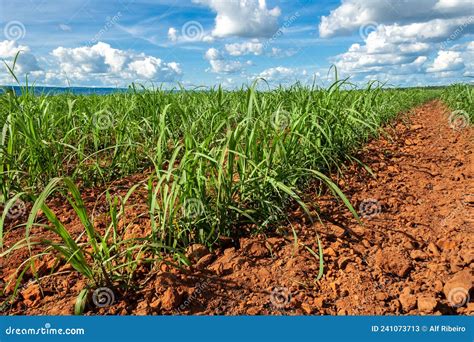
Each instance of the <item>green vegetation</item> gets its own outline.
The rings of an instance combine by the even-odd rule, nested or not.
[[[461,128],[465,127],[469,124],[474,124],[474,86],[465,84],[457,84],[444,89],[441,98],[450,108],[453,112],[450,117],[450,125],[454,128]]]
[[[32,88],[25,87],[20,96],[9,91],[0,96],[0,195],[5,209],[0,219],[0,244],[3,235],[7,211],[20,198],[33,204],[28,219],[24,224],[25,240],[6,250],[0,256],[20,247],[31,247],[30,233],[42,215],[41,225],[51,229],[60,239],[33,243],[45,245],[45,253],[56,251],[94,285],[106,284],[129,288],[138,263],[146,262],[155,263],[165,253],[172,253],[180,263],[189,263],[181,251],[195,241],[211,247],[220,236],[237,236],[241,229],[260,231],[273,228],[282,219],[289,204],[296,203],[310,216],[317,216],[317,207],[302,197],[309,182],[330,190],[357,218],[357,213],[341,191],[328,175],[334,172],[342,172],[343,162],[354,160],[354,153],[369,139],[379,134],[379,128],[410,108],[440,95],[441,89],[385,89],[373,82],[364,89],[359,89],[345,81],[337,81],[326,90],[299,86],[258,92],[256,85],[236,91],[226,91],[219,87],[208,91],[180,89],[176,91],[130,88],[129,92],[104,96],[52,95],[35,95]],[[81,196],[81,189],[109,184],[114,180],[138,173],[143,173],[143,182],[130,187],[125,197],[107,194],[108,223],[105,229],[98,229],[95,215],[88,212]],[[133,194],[139,191],[146,192],[145,209],[137,215],[148,219],[150,230],[146,237],[127,238],[127,230],[134,218],[126,219],[126,208]],[[66,198],[85,229],[79,237],[72,236],[58,218],[48,200],[55,197]],[[464,92],[449,105],[469,102],[472,115],[472,88],[457,87]],[[457,88],[449,88],[444,95],[451,99]],[[22,265],[29,266],[36,255]]]

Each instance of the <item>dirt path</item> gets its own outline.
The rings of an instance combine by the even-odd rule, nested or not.
[[[473,314],[474,206],[474,131],[471,127],[458,131],[449,128],[446,108],[436,100],[414,110],[413,115],[405,117],[393,127],[387,129],[388,135],[370,143],[362,150],[358,158],[373,170],[373,178],[362,166],[349,165],[339,184],[361,215],[363,224],[359,224],[344,207],[327,196],[320,197],[308,192],[307,197],[320,205],[322,222],[312,223],[297,209],[290,213],[288,226],[279,229],[280,235],[252,237],[229,242],[215,253],[209,254],[202,248],[195,246],[194,255],[200,261],[192,269],[182,272],[163,265],[147,284],[133,296],[118,298],[114,305],[104,308],[92,308],[89,313],[131,314],[325,314]],[[83,284],[77,276],[71,275],[55,281],[56,287],[46,296],[37,294],[31,301],[28,286],[23,292],[24,299],[13,306],[8,313],[49,314],[72,314],[72,305]],[[324,276],[316,282],[320,262],[309,250],[318,251],[317,234],[319,234],[324,251]],[[293,229],[299,239],[293,241]]]

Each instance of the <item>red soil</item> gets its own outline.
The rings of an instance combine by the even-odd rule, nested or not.
[[[117,295],[112,305],[101,308],[90,305],[86,314],[216,314],[239,315],[275,314],[360,315],[404,314],[474,314],[473,296],[474,226],[474,184],[473,129],[452,130],[448,124],[446,107],[438,101],[433,101],[416,109],[385,130],[386,134],[364,147],[357,158],[373,170],[374,176],[358,164],[347,165],[344,176],[338,179],[339,185],[361,215],[363,224],[359,224],[342,204],[334,201],[330,195],[320,196],[309,190],[304,201],[319,204],[321,222],[312,223],[298,208],[290,212],[287,225],[271,236],[260,236],[223,241],[221,248],[210,254],[203,246],[194,245],[188,254],[197,264],[181,271],[163,264],[141,276],[143,286],[132,294]],[[19,298],[11,305],[5,306],[5,314],[72,314],[75,299],[86,281],[67,265],[61,265],[59,274],[43,277],[39,285],[34,279],[22,286]],[[27,250],[19,250],[3,258],[0,277],[6,284],[18,266],[28,255]],[[57,202],[55,210],[71,231],[77,233],[82,229],[77,219],[71,217],[70,209]],[[309,250],[318,251],[318,234],[324,250],[324,276],[316,282],[320,262]],[[10,246],[23,237],[21,229],[14,229],[6,232],[5,245]],[[53,265],[55,260],[48,258],[37,265],[44,276]],[[146,222],[137,219],[132,233],[139,235],[147,231]],[[97,202],[98,190],[89,190],[87,203]],[[34,236],[51,237],[50,233],[35,227]],[[298,240],[293,240],[293,228]],[[137,181],[138,177],[124,183]]]

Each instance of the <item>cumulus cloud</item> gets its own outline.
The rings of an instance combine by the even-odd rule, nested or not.
[[[168,39],[171,41],[176,42],[178,39],[178,32],[174,27],[170,27],[168,31]]]
[[[193,2],[205,5],[209,7],[216,12],[215,26],[211,34],[216,37],[224,37],[233,36],[257,38],[262,37],[271,37],[278,29],[278,18],[282,12],[277,6],[271,9],[267,8],[266,0],[229,0],[225,1],[219,0],[193,0]]]
[[[36,57],[30,52],[30,48],[28,46],[20,45],[14,40],[5,40],[0,42],[0,59],[5,61],[10,67],[13,66],[13,61],[19,52],[14,71],[21,77],[28,73],[36,72],[41,70]]]
[[[439,51],[437,56],[433,63],[427,70],[429,72],[444,72],[458,70],[464,68],[463,60],[460,52],[452,51]]]
[[[268,68],[259,73],[257,77],[264,79],[270,83],[277,84],[291,84],[297,81],[303,81],[303,83],[308,79],[308,73],[306,69],[292,68],[280,66]]]
[[[231,74],[238,72],[242,70],[244,66],[241,62],[233,60],[229,60],[225,59],[223,55],[220,51],[215,48],[209,48],[205,54],[205,58],[209,61],[211,68],[210,70],[215,73]]]
[[[343,0],[341,4],[327,16],[322,18],[319,28],[320,36],[329,37],[354,33],[358,32],[363,43],[352,44],[348,51],[335,57],[333,61],[342,73],[349,75],[359,74],[366,75],[382,74],[389,75],[403,75],[413,72],[426,72],[437,73],[458,71],[462,75],[462,69],[466,66],[461,55],[440,51],[437,57],[432,57],[437,51],[441,44],[441,50],[449,50],[449,46],[455,41],[472,33],[474,26],[474,16],[468,16],[472,11],[472,2],[461,0],[423,0],[415,2],[397,1],[351,0]],[[432,58],[436,59],[430,65],[428,61]],[[373,32],[367,32],[369,27]]]
[[[228,53],[233,56],[240,56],[249,54],[260,55],[262,54],[263,50],[263,44],[257,40],[253,40],[249,41],[240,43],[227,44],[226,43],[225,48]]]
[[[466,16],[466,14],[472,13],[472,0],[429,0],[407,1],[389,1],[367,0],[343,0],[340,6],[334,10],[327,16],[322,16],[319,30],[321,37],[329,37],[340,35],[349,34],[358,30],[362,26],[370,23],[381,24],[391,24],[396,23],[402,25],[412,23],[418,23],[426,21],[427,16],[431,19],[449,20],[453,18]]]
[[[133,52],[113,48],[108,44],[99,41],[96,45],[73,48],[69,48],[59,47],[53,50],[51,54],[55,59],[59,66],[59,73],[70,79],[80,81],[100,80],[106,83],[113,83],[119,81],[143,81],[172,82],[178,79],[181,74],[180,66],[176,62],[167,63],[158,58],[152,56],[148,56],[142,53],[138,54]]]

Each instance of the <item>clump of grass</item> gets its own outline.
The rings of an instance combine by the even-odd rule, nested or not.
[[[441,98],[453,111],[459,111],[456,115],[465,117],[464,120],[471,124],[474,124],[474,86],[469,84],[456,84],[451,86],[444,89],[442,93]],[[461,121],[464,119],[460,117]]]

